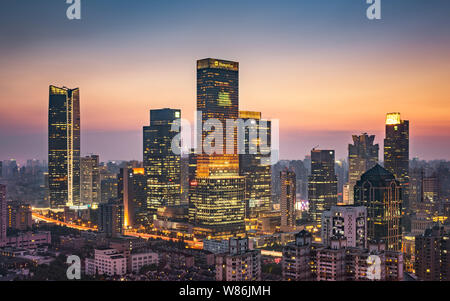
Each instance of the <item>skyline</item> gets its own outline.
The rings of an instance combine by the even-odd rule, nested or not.
[[[195,108],[195,61],[205,57],[216,57],[241,62],[240,110],[259,111],[267,118],[280,119],[280,159],[303,159],[313,147],[336,150],[336,159],[347,158],[347,149],[353,135],[365,133],[376,135],[375,143],[383,147],[385,113],[401,112],[403,118],[411,121],[411,158],[430,159],[450,159],[450,122],[448,97],[450,90],[446,82],[450,74],[450,22],[443,13],[450,4],[444,1],[398,1],[394,3],[383,3],[383,20],[375,22],[366,21],[364,13],[365,4],[337,4],[330,1],[304,2],[284,1],[282,6],[259,0],[257,7],[248,2],[229,1],[228,7],[233,13],[207,14],[218,7],[218,1],[203,1],[160,3],[133,3],[124,15],[119,15],[123,7],[121,1],[109,2],[99,0],[86,5],[82,21],[71,22],[65,19],[63,1],[43,1],[38,4],[28,1],[6,4],[0,14],[0,65],[6,66],[0,70],[0,138],[3,142],[0,151],[0,160],[14,158],[21,162],[31,158],[45,159],[47,152],[47,131],[48,85],[80,87],[82,155],[99,154],[101,161],[142,159],[142,126],[147,124],[150,110],[169,107],[181,109],[184,117],[192,120]],[[182,14],[186,8],[192,10],[192,14]]]

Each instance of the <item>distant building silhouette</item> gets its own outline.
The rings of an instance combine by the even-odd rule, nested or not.
[[[321,150],[313,149],[311,152],[311,173],[308,184],[308,193],[310,210],[309,210],[312,220],[318,224],[321,224],[322,213],[330,209],[333,205],[337,205],[337,177],[335,173],[335,150]]]

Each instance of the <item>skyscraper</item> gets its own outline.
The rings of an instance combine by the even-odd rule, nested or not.
[[[286,169],[280,173],[281,185],[280,210],[281,210],[281,231],[289,232],[294,230],[296,225],[295,211],[296,195],[296,176],[294,172]]]
[[[80,205],[80,98],[79,89],[58,88],[54,86],[50,86],[49,106],[48,153],[48,172],[50,207],[54,209],[61,208],[67,205]]]
[[[7,224],[7,209],[6,190],[6,186],[0,184],[0,247],[4,246],[6,244]]]
[[[386,120],[386,137],[384,141],[384,167],[393,174],[403,188],[402,191],[403,194],[402,199],[404,203],[402,208],[409,209],[409,120],[402,120],[400,113],[388,113]]]
[[[101,184],[100,179],[99,160],[99,156],[95,155],[85,157],[81,158],[80,167],[80,175],[81,197],[81,204],[86,205],[99,204],[101,201]]]
[[[402,245],[401,212],[402,208],[401,193],[402,188],[392,173],[377,164],[377,165],[362,175],[361,179],[357,183],[354,189],[355,205],[367,207],[367,215],[368,237],[370,240],[383,241],[385,242],[387,250],[394,251],[401,251]]]
[[[335,150],[321,150],[313,149],[311,153],[311,173],[308,184],[308,191],[310,211],[310,215],[313,221],[320,225],[322,213],[327,210],[330,210],[332,205],[337,205],[337,177],[335,173]]]
[[[197,137],[200,150],[196,156],[197,165],[195,178],[190,184],[189,220],[207,236],[222,237],[227,237],[243,233],[245,229],[244,219],[245,215],[245,178],[239,175],[239,157],[237,153],[237,135],[235,134],[233,141],[228,141],[227,132],[227,120],[237,120],[239,116],[239,84],[239,63],[214,59],[205,59],[197,62],[197,111],[201,113],[201,125],[203,129],[201,137]],[[207,126],[211,120],[218,121],[222,124],[222,141],[213,141],[216,151],[212,153],[203,152],[203,147],[213,130]],[[234,144],[234,152],[227,150],[226,145]],[[228,130],[236,133],[235,129]],[[219,128],[214,130],[219,132]]]
[[[349,204],[353,204],[354,198],[354,186],[356,183],[366,171],[375,166],[378,162],[379,150],[379,144],[374,145],[375,134],[370,136],[365,133],[359,136],[357,135],[353,135],[353,140],[354,144],[349,144],[348,150],[349,154]]]
[[[250,122],[250,126],[245,128],[244,138],[245,136],[245,154],[239,154],[239,163],[240,175],[246,178],[246,190],[245,194],[246,214],[246,218],[253,218],[257,217],[259,213],[270,210],[271,192],[271,164],[265,161],[266,157],[261,153],[261,147],[270,147],[270,139],[271,125],[270,121],[262,121],[261,113],[257,112],[241,111],[239,114],[241,119],[247,124]],[[258,133],[265,130],[267,134],[267,145],[262,146],[260,140],[251,132]]]
[[[132,228],[147,222],[149,213],[146,205],[147,195],[147,179],[143,168],[133,168],[129,165],[126,167],[120,169],[120,173],[118,175],[118,198],[123,205],[124,227],[127,228]]]
[[[172,150],[172,141],[178,133],[172,130],[172,126],[176,120],[181,118],[181,111],[173,109],[163,109],[159,110],[150,110],[150,126],[144,127],[144,132],[143,136],[144,142],[144,164],[145,174],[147,178],[147,205],[149,209],[155,212],[160,206],[176,206],[181,204],[181,155],[175,154]]]

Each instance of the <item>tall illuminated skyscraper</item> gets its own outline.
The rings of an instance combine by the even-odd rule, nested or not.
[[[375,135],[370,136],[365,133],[359,136],[357,135],[353,135],[353,140],[354,144],[349,144],[349,204],[353,204],[354,197],[354,186],[361,177],[365,172],[373,167],[378,163],[379,149],[379,145],[377,144],[374,145]]]
[[[239,154],[239,161],[240,175],[246,178],[246,183],[245,201],[246,205],[246,218],[255,218],[262,212],[270,210],[271,192],[271,164],[264,159],[270,159],[270,157],[264,156],[261,151],[261,146],[260,139],[255,138],[251,131],[257,132],[266,131],[267,135],[267,144],[262,147],[270,147],[271,122],[262,120],[260,112],[240,111],[240,118],[246,123],[253,123],[245,129],[245,154]]]
[[[384,141],[384,167],[393,174],[400,183],[403,189],[402,190],[403,195],[402,199],[404,203],[404,208],[409,209],[409,120],[402,120],[400,113],[388,113],[386,121],[386,137]]]
[[[55,209],[62,208],[67,205],[80,205],[80,98],[79,89],[58,88],[54,86],[50,86],[49,97],[48,162],[48,174],[49,190],[50,208]]]
[[[332,206],[337,205],[337,177],[335,173],[335,150],[321,150],[313,149],[311,153],[311,173],[308,184],[309,210],[311,219],[316,223],[320,225],[323,212],[331,209]]]
[[[197,109],[201,114],[202,128],[209,119],[219,120],[223,126],[223,141],[217,141],[213,143],[223,143],[221,152],[210,154],[201,151],[196,156],[197,163],[196,176],[191,182],[190,188],[189,221],[197,227],[202,234],[213,237],[227,237],[243,233],[245,229],[244,219],[245,215],[245,178],[239,175],[239,156],[237,152],[237,135],[234,135],[234,152],[228,153],[226,149],[227,141],[226,129],[227,119],[234,120],[239,119],[239,84],[239,64],[235,62],[212,59],[205,59],[197,62]],[[202,131],[200,144],[204,144],[211,131]],[[201,145],[196,146],[202,149]]]
[[[173,109],[163,109],[159,110],[150,110],[150,126],[145,126],[143,131],[144,145],[144,164],[145,174],[147,178],[147,206],[151,211],[155,211],[162,206],[176,206],[181,204],[181,155],[175,154],[172,150],[172,141],[178,132],[172,130],[172,126],[176,120],[181,118],[181,111]]]
[[[367,235],[369,240],[385,241],[387,250],[394,251],[401,251],[402,245],[401,211],[402,209],[401,192],[402,188],[392,173],[377,164],[377,165],[362,175],[361,179],[357,183],[354,188],[355,206],[365,206],[367,209]]]

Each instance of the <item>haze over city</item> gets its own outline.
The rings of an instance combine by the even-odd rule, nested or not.
[[[16,158],[20,163],[30,158],[47,159],[48,88],[50,84],[80,88],[81,100],[82,154],[98,153],[102,161],[142,159],[142,127],[148,124],[149,110],[170,107],[181,109],[183,117],[193,120],[196,95],[195,60],[206,57],[217,57],[240,62],[240,109],[261,111],[264,117],[280,119],[281,159],[303,159],[317,144],[323,149],[336,149],[336,159],[345,158],[352,134],[376,134],[376,143],[383,145],[385,114],[389,112],[401,112],[403,117],[411,122],[411,158],[431,159],[450,159],[449,77],[450,73],[450,21],[447,14],[450,3],[446,1],[399,1],[383,3],[383,19],[375,24],[365,18],[365,0],[343,5],[326,1],[285,1],[281,4],[271,1],[227,1],[226,9],[219,1],[136,1],[116,2],[97,0],[83,3],[83,17],[80,21],[66,22],[64,1],[9,1],[0,12],[0,138],[0,159]]]

